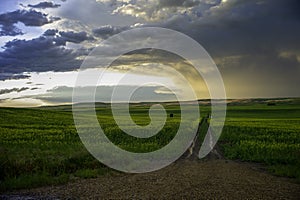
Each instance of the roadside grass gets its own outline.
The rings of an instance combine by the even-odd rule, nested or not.
[[[300,182],[300,105],[275,106],[257,105],[251,106],[235,106],[229,107],[226,121],[220,140],[220,145],[226,158],[261,163],[265,164],[267,169],[275,175],[295,178]]]
[[[76,171],[74,175],[77,177],[86,179],[89,178],[96,178],[102,175],[109,173],[110,170],[107,168],[100,168],[96,169],[81,169]]]
[[[26,189],[43,186],[52,185],[57,185],[67,183],[69,180],[69,174],[61,174],[58,176],[53,177],[49,174],[45,172],[38,172],[40,173],[30,174],[23,174],[17,177],[12,177],[7,179],[3,181],[3,184],[1,181],[0,187],[1,191],[5,191],[19,189]]]

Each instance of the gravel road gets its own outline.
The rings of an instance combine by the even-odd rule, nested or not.
[[[182,160],[158,171],[142,174],[128,174],[118,173],[108,174],[98,178],[92,179],[81,179],[72,181],[65,185],[44,187],[35,189],[18,191],[10,193],[8,197],[12,199],[42,199],[135,199],[231,199],[299,199],[300,195],[300,184],[296,184],[294,180],[271,175],[263,170],[258,165],[250,163],[243,163],[226,160],[222,159],[190,160]],[[1,197],[5,200],[5,195]]]

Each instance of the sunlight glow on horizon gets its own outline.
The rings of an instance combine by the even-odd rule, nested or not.
[[[38,72],[25,73],[31,77],[25,79],[9,80],[1,81],[0,90],[10,90],[24,88],[24,90],[20,91],[16,91],[0,94],[0,106],[27,107],[47,105],[51,105],[56,104],[38,99],[38,95],[46,95],[54,89],[61,87],[68,87],[73,88],[79,71],[73,71],[69,72],[46,72],[36,73]],[[164,83],[167,85],[175,85],[170,78],[166,77],[153,76],[149,75],[130,74],[130,81],[123,81],[121,85],[131,86],[138,85],[146,81],[151,82],[155,81]],[[120,72],[109,71],[105,71],[100,83],[97,84],[97,86],[113,86],[117,85],[122,78],[124,74]],[[90,76],[94,74],[93,70],[101,71],[103,69],[88,69]],[[86,87],[91,86],[88,82],[80,87]],[[25,104],[22,106],[22,102]],[[65,103],[71,103],[70,101]]]

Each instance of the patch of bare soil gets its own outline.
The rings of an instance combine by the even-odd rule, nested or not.
[[[149,173],[141,174],[128,174],[118,173],[110,174],[94,179],[81,179],[70,182],[66,185],[45,187],[28,190],[18,191],[12,193],[6,198],[13,197],[11,194],[18,195],[14,197],[29,197],[33,199],[38,199],[42,198],[47,199],[299,199],[300,195],[300,184],[295,183],[293,180],[274,176],[259,169],[256,165],[248,163],[241,163],[219,159],[208,159],[203,161],[186,159],[175,163],[161,170]]]

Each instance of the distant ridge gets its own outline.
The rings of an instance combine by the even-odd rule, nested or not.
[[[294,98],[264,98],[232,99],[226,99],[227,106],[228,105],[251,105],[256,104],[269,105],[273,105],[288,104],[292,105],[296,104],[300,104],[300,97],[298,98],[292,97]],[[149,101],[150,102],[131,102],[130,105],[135,106],[149,106],[154,104],[173,105],[178,105],[178,101],[155,102],[153,100],[153,102]],[[109,106],[112,104],[108,102],[82,102],[84,103],[79,103],[75,105],[85,108],[84,107],[95,105],[96,108],[105,107]],[[70,109],[72,106],[72,104],[62,104],[64,105],[60,105],[42,106],[37,108],[41,108],[46,109],[56,108],[65,109],[63,108]],[[199,105],[210,106],[211,104],[211,100],[209,99],[199,99],[198,102]],[[194,104],[195,101],[184,101],[181,103],[186,104]],[[216,99],[213,101],[218,102],[223,102],[226,100],[222,99]],[[120,103],[115,103],[118,104],[123,104],[126,102],[118,102]]]

